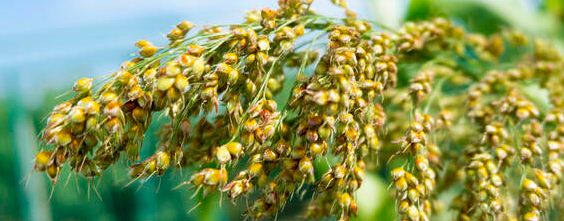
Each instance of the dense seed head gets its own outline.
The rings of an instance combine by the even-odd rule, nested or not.
[[[167,35],[170,44],[160,48],[145,40],[137,41],[138,56],[126,62],[106,81],[94,88],[92,79],[82,78],[73,85],[74,97],[56,106],[48,118],[42,137],[47,149],[36,154],[34,169],[45,172],[54,183],[64,165],[89,178],[99,176],[109,166],[118,163],[123,151],[131,163],[130,176],[144,181],[176,167],[197,169],[184,184],[193,185],[205,195],[223,191],[233,200],[243,197],[255,200],[244,214],[253,220],[275,217],[297,193],[313,192],[306,214],[312,220],[330,215],[346,221],[357,215],[357,192],[366,181],[367,170],[390,170],[384,178],[391,181],[400,220],[430,220],[441,211],[440,194],[454,186],[464,186],[453,207],[461,220],[478,220],[514,218],[513,210],[524,220],[538,220],[549,212],[549,202],[561,199],[562,159],[564,128],[562,74],[562,57],[551,47],[538,43],[511,51],[527,51],[524,55],[504,56],[511,42],[525,44],[524,36],[504,34],[483,35],[466,33],[448,20],[442,19],[407,23],[397,31],[388,33],[360,18],[342,1],[332,1],[345,10],[346,18],[342,20],[325,17],[310,10],[311,0],[280,0],[278,9],[265,9],[248,12],[244,25],[212,26],[190,33],[195,25],[186,21],[179,22]],[[145,159],[138,158],[150,125],[159,127],[159,142],[154,154]],[[537,87],[549,94],[549,99],[534,99],[528,89]],[[518,166],[526,178],[521,182],[507,175]],[[494,67],[479,75],[468,74]]]

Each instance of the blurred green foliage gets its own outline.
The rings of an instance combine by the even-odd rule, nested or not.
[[[535,1],[529,0],[498,0],[494,1],[480,0],[411,0],[405,16],[405,21],[421,20],[439,16],[448,18],[463,26],[469,31],[480,33],[489,34],[509,28],[515,29],[530,35],[553,41],[556,44],[562,49],[564,37],[564,1],[558,0]]]

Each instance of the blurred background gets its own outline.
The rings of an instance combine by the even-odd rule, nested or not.
[[[136,40],[147,39],[161,45],[165,43],[165,33],[179,21],[185,19],[201,25],[239,23],[247,10],[276,6],[276,0],[175,0],[165,1],[143,0],[57,0],[43,1],[21,0],[0,0],[0,220],[239,220],[242,205],[234,205],[227,200],[218,206],[219,198],[191,198],[191,192],[183,190],[171,190],[187,173],[182,175],[177,172],[153,179],[143,185],[137,184],[126,186],[128,182],[126,166],[121,165],[110,168],[101,179],[93,180],[72,176],[65,170],[57,186],[52,186],[45,175],[32,173],[33,155],[38,149],[36,138],[48,113],[56,103],[64,100],[58,97],[71,87],[74,81],[85,76],[94,77],[110,73],[118,68],[121,62],[132,57],[136,50],[132,45]],[[508,27],[520,30],[528,34],[549,40],[562,50],[564,43],[564,1],[559,0],[348,0],[350,7],[358,12],[361,17],[376,20],[391,27],[398,27],[403,21],[424,19],[439,16],[447,17],[471,31],[488,34]],[[359,199],[360,220],[394,220],[394,203],[387,191],[387,178],[377,173],[369,175],[358,195]],[[342,16],[341,10],[331,5],[328,0],[317,0],[313,8],[320,13],[333,16]],[[303,205],[296,202],[287,207],[277,219],[281,220],[294,219]],[[152,153],[156,141],[148,139],[143,149],[146,155]],[[451,220],[451,214],[441,214],[437,219]],[[199,201],[204,203],[188,213]]]

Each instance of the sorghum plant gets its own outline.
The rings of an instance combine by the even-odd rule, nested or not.
[[[57,182],[62,167],[66,166],[87,178],[94,178],[124,157],[130,162],[130,178],[142,182],[176,168],[191,168],[197,170],[178,187],[194,187],[199,194],[224,193],[235,202],[242,198],[253,198],[244,215],[253,219],[273,218],[291,199],[311,192],[311,202],[303,213],[310,218],[333,216],[345,221],[356,215],[358,208],[355,193],[361,186],[367,169],[388,171],[399,220],[430,221],[433,214],[442,212],[438,196],[447,189],[463,186],[449,208],[456,211],[457,220],[539,220],[547,218],[552,208],[562,207],[562,172],[564,145],[564,61],[561,55],[548,44],[508,30],[489,36],[468,33],[444,18],[407,24],[397,31],[359,18],[340,0],[332,1],[345,11],[346,17],[341,19],[324,16],[309,9],[313,0],[279,0],[279,8],[248,12],[244,24],[206,27],[196,31],[192,23],[183,21],[170,31],[168,46],[158,47],[145,40],[138,41],[139,56],[127,61],[105,80],[79,79],[73,87],[74,97],[56,106],[51,113],[41,137],[45,147],[35,157],[35,169],[46,173],[53,183]],[[152,156],[141,160],[139,154],[148,127],[156,117],[164,117],[168,122],[160,126],[158,146]]]

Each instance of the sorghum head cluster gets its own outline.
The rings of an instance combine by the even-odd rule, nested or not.
[[[187,21],[180,22],[167,35],[169,45],[160,48],[145,40],[137,41],[138,55],[127,61],[107,79],[96,83],[90,78],[78,79],[73,88],[74,96],[53,108],[41,138],[46,147],[36,154],[35,169],[46,173],[53,183],[57,181],[64,165],[87,178],[98,177],[124,155],[130,164],[130,177],[143,182],[177,167],[197,170],[179,185],[194,187],[199,194],[225,193],[234,203],[243,198],[254,198],[243,215],[253,219],[275,217],[293,197],[303,199],[305,194],[314,193],[303,214],[310,218],[332,216],[346,221],[358,214],[357,191],[362,185],[368,168],[388,170],[399,220],[421,221],[432,220],[434,213],[442,212],[439,196],[450,189],[459,189],[459,195],[451,202],[459,220],[539,220],[547,216],[552,207],[562,206],[562,173],[564,145],[564,64],[562,56],[549,45],[512,31],[487,36],[468,33],[444,18],[408,23],[395,32],[357,17],[342,0],[332,2],[344,9],[346,17],[341,19],[324,16],[310,10],[312,0],[278,0],[279,8],[250,11],[242,24],[199,28]],[[166,118],[157,135],[160,139],[153,155],[140,160],[140,152],[149,125],[156,122],[155,118]],[[524,52],[517,61],[504,61],[505,48],[521,48]],[[530,88],[539,88],[549,94],[545,103],[530,93]],[[515,180],[514,174],[522,174],[524,178]],[[402,165],[390,167],[392,161]]]

